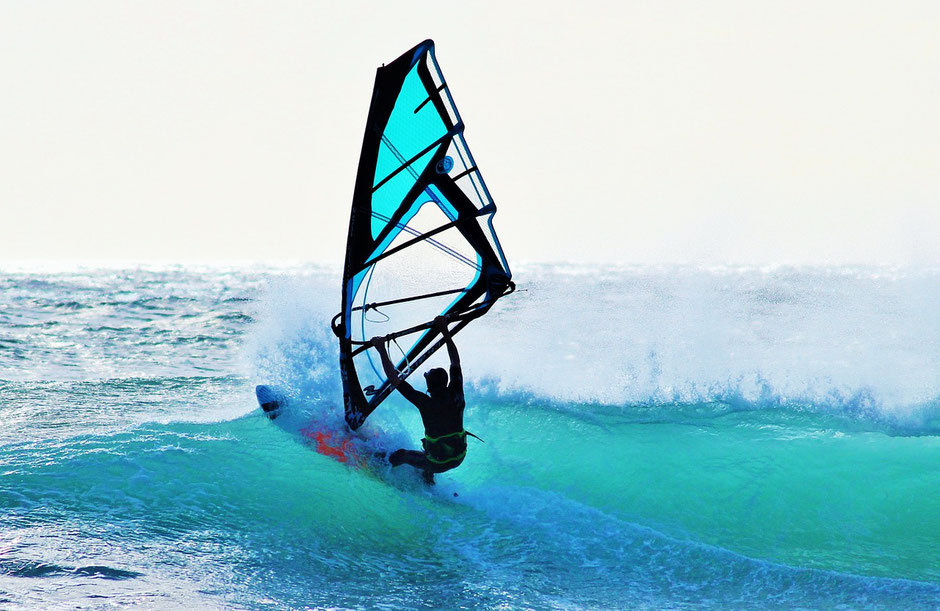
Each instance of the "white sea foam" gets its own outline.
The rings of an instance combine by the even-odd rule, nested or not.
[[[896,268],[715,267],[711,268],[532,264],[514,270],[520,291],[502,300],[485,318],[472,324],[457,337],[467,379],[479,388],[558,401],[629,405],[720,401],[738,407],[830,409],[863,417],[908,418],[935,409],[940,393],[940,270]],[[299,358],[279,363],[280,371],[299,387],[337,393],[335,340],[328,330],[328,320],[339,309],[337,280],[332,273],[275,283],[261,301],[266,306],[251,342],[254,347],[267,346],[265,359],[273,358],[272,341]],[[330,381],[322,389],[309,376]],[[438,366],[444,355],[437,355],[427,366]]]

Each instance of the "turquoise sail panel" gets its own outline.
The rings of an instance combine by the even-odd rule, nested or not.
[[[446,134],[448,129],[434,105],[427,103],[429,94],[418,73],[418,63],[411,70],[405,80],[383,133],[376,163],[374,187],[409,160]],[[424,168],[417,169],[419,174]]]
[[[433,149],[411,164],[403,171],[396,174],[373,193],[372,206],[371,235],[376,240],[390,222],[393,215],[402,205],[408,193],[414,186],[420,175],[429,164],[437,151]],[[395,229],[391,229],[394,234]]]

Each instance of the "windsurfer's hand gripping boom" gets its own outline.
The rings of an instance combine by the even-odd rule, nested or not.
[[[370,339],[370,344],[379,353],[385,374],[392,388],[396,388],[402,381],[400,374],[391,361],[386,345],[389,340],[388,336],[377,336]],[[444,316],[437,316],[432,323],[432,328],[440,332],[447,345],[448,354],[450,359],[452,368],[456,367],[459,368],[460,362],[459,356],[448,327],[448,319]]]
[[[444,316],[437,316],[433,322],[433,328],[439,331],[446,342],[448,353],[451,363],[451,367],[457,366],[459,367],[460,362],[458,353],[447,325],[449,320]]]

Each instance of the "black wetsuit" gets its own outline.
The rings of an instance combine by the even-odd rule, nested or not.
[[[462,374],[459,364],[451,364],[449,382],[446,388],[432,396],[416,390],[404,380],[396,386],[400,393],[419,409],[425,429],[425,437],[422,442],[425,451],[398,450],[389,457],[389,461],[395,466],[402,464],[409,464],[424,471],[426,475],[443,472],[457,467],[462,461],[466,452],[466,433],[463,427],[463,416],[465,405]]]

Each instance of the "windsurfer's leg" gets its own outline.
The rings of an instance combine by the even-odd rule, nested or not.
[[[397,466],[403,464],[408,464],[421,472],[425,483],[429,485],[434,485],[434,467],[427,457],[424,452],[411,450],[399,449],[388,456],[389,463],[393,466]]]
[[[393,466],[398,466],[402,464],[408,464],[416,468],[423,469],[429,464],[424,452],[411,450],[399,449],[394,452],[388,457],[389,463]]]
[[[422,471],[422,476],[425,482],[429,486],[435,485],[434,477],[434,473],[429,470]]]

